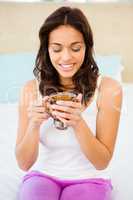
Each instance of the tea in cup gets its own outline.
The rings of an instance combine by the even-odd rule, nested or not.
[[[53,117],[54,123],[54,124],[57,129],[64,130],[68,128],[68,126],[54,116],[52,116],[52,112],[53,110],[50,105],[55,104],[56,104],[56,101],[70,101],[77,102],[76,96],[77,98],[77,96],[78,95],[72,92],[56,92],[58,93],[54,93],[50,95],[48,101],[47,100],[46,111]]]

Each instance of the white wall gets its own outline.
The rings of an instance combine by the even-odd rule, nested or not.
[[[112,54],[118,54],[122,56],[123,60],[122,64],[124,65],[125,69],[123,73],[123,81],[128,82],[133,81],[133,60],[132,56],[133,48],[133,24],[132,26],[133,18],[133,4],[126,3],[126,4],[111,3],[107,3],[81,4],[71,4],[67,3],[64,5],[69,5],[79,7],[84,11],[89,20],[93,30],[94,34],[95,44],[95,48],[96,52],[103,55]],[[55,9],[60,6],[65,4],[45,3],[2,3],[1,1],[0,6],[0,53],[14,52],[33,51],[37,51],[39,45],[38,36],[38,31],[45,18]]]

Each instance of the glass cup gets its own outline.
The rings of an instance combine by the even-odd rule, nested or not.
[[[64,130],[68,128],[68,126],[54,116],[52,116],[52,112],[53,110],[50,106],[50,105],[55,104],[57,103],[55,102],[60,100],[65,101],[70,101],[77,102],[77,98],[76,100],[77,94],[74,94],[76,93],[69,91],[71,92],[57,92],[50,95],[49,96],[46,106],[46,112],[51,115],[54,121],[54,125],[57,129],[62,130]]]

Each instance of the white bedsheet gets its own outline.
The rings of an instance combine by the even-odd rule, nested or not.
[[[119,129],[113,158],[108,168],[111,172],[112,176],[112,180],[114,187],[114,200],[133,200],[132,179],[133,181],[133,158],[132,154],[133,144],[133,136],[132,129],[133,119],[132,115],[133,107],[132,105],[133,101],[133,84],[123,84],[124,97],[123,102],[122,112]],[[0,104],[0,200],[17,200],[17,193],[22,177],[25,173],[20,170],[17,165],[14,154],[15,140],[16,136],[17,124],[17,104]]]

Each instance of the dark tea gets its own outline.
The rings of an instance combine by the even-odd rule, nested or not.
[[[54,124],[56,128],[62,130],[67,129],[67,125],[66,125],[61,121],[54,116],[52,116],[52,112],[53,110],[50,105],[55,104],[56,104],[56,102],[61,100],[64,101],[71,101],[75,102],[77,101],[76,96],[78,95],[72,92],[56,92],[58,93],[51,94],[49,97],[48,102],[47,100],[46,111],[53,117],[54,121]]]

